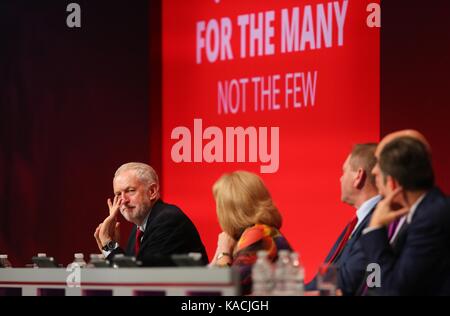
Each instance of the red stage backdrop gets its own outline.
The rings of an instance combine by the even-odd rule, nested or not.
[[[210,256],[214,254],[219,229],[211,189],[213,184],[223,173],[238,170],[248,170],[258,174],[263,178],[283,216],[282,232],[301,255],[306,268],[307,279],[311,278],[339,233],[352,215],[353,209],[340,201],[340,178],[343,163],[354,143],[379,141],[379,29],[371,27],[370,1],[356,0],[325,1],[253,0],[195,0],[189,1],[163,0],[163,28],[162,191],[164,199],[181,207],[197,225]]]

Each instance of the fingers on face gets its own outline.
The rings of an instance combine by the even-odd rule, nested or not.
[[[116,195],[114,199],[114,205],[119,206],[122,200],[122,199],[119,195]]]

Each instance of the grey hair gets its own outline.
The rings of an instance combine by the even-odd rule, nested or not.
[[[121,173],[128,170],[134,170],[135,173],[139,180],[148,185],[153,184],[151,183],[156,183],[159,189],[159,179],[157,174],[155,170],[149,165],[144,163],[134,162],[129,162],[131,163],[126,163],[120,166],[115,173],[114,178],[115,178]]]

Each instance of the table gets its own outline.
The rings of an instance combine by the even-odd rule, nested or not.
[[[240,294],[239,276],[236,270],[229,268],[179,267],[177,268],[75,268],[12,268],[0,269],[0,296],[16,295],[23,296],[150,296],[231,296]]]

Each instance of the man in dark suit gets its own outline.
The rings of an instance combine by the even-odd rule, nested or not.
[[[200,253],[202,257],[202,263],[206,265],[208,261],[206,251],[195,226],[190,220],[178,207],[164,203],[160,198],[159,182],[157,174],[149,165],[141,163],[128,163],[121,166],[116,172],[113,180],[114,194],[113,200],[108,199],[109,215],[97,228],[94,234],[99,248],[108,260],[112,260],[116,254],[124,254],[128,256],[134,256],[146,266],[171,266],[175,264],[170,257],[175,254],[186,254],[192,252]],[[135,224],[129,238],[127,246],[124,251],[119,244],[119,224],[116,219],[120,212],[127,221]]]
[[[351,205],[356,208],[356,215],[344,229],[329,252],[324,263],[335,265],[338,269],[338,286],[342,291],[344,295],[355,295],[363,282],[367,263],[358,241],[362,231],[367,225],[373,210],[380,198],[377,194],[377,189],[375,185],[375,180],[371,173],[376,161],[374,154],[376,148],[376,144],[359,144],[354,146],[353,150],[348,156],[343,165],[343,172],[340,179],[341,185],[341,200],[345,203]],[[305,290],[317,290],[317,275],[311,282],[306,285]]]
[[[434,175],[432,167],[430,148],[424,137],[416,131],[402,131],[386,136],[380,143],[376,151],[377,163],[373,171],[380,193],[385,197],[378,205],[372,216],[368,226],[361,237],[361,245],[369,261],[378,265],[379,269],[379,284],[373,281],[368,293],[378,295],[449,295],[450,253],[450,206],[448,201],[439,189],[434,186]],[[389,242],[385,228],[395,221],[399,222],[393,237]],[[374,274],[374,280],[378,277]]]

